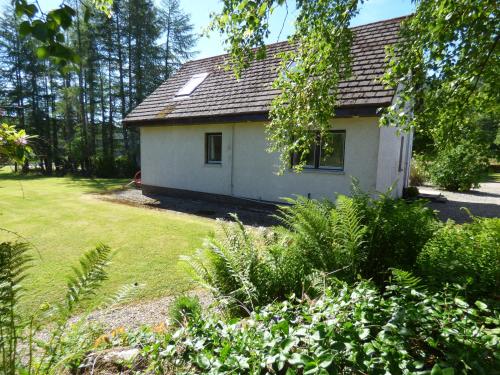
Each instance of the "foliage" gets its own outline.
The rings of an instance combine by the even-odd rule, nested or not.
[[[459,226],[451,222],[439,230],[436,234],[424,247],[417,261],[418,270],[428,283],[438,288],[447,283],[461,284],[470,298],[485,297],[495,297],[498,293],[500,278],[500,218],[475,218],[472,223]]]
[[[428,170],[429,166],[429,162],[425,156],[420,154],[414,154],[411,162],[410,177],[410,185],[417,186],[422,186],[425,182],[429,181],[430,178]]]
[[[16,374],[16,366],[19,360],[17,354],[20,339],[21,319],[15,307],[18,303],[22,295],[21,283],[26,276],[26,271],[32,258],[28,253],[28,246],[23,243],[13,243],[5,242],[0,244],[0,370],[7,375]]]
[[[357,207],[354,200],[345,196],[338,196],[335,205],[327,201],[320,202],[302,197],[295,199],[287,199],[289,206],[280,206],[279,218],[289,231],[288,235],[292,241],[293,247],[302,261],[310,264],[310,268],[326,272],[335,272],[338,277],[354,280],[360,270],[360,266],[365,259],[364,247],[367,229],[362,223],[362,213]]]
[[[247,319],[226,321],[210,316],[191,321],[173,334],[141,334],[132,340],[144,347],[143,352],[151,362],[150,369],[182,374],[202,373],[297,374],[368,373],[372,374],[397,373],[495,373],[500,363],[498,353],[500,316],[481,301],[469,305],[448,288],[433,294],[418,284],[418,279],[395,270],[396,276],[383,295],[370,282],[363,281],[351,286],[343,284],[334,289],[327,289],[323,295],[314,301],[295,299],[272,304],[253,312]]]
[[[430,134],[437,148],[456,143],[475,126],[474,114],[487,112],[498,103],[499,88],[497,78],[499,73],[498,34],[498,25],[495,19],[499,16],[497,4],[493,1],[486,0],[478,1],[462,0],[453,2],[426,0],[417,0],[415,14],[403,22],[402,37],[399,43],[389,48],[390,63],[384,78],[384,83],[396,87],[401,87],[397,101],[386,114],[385,123],[397,120],[408,126],[413,126],[419,131],[424,131]],[[409,102],[414,102],[414,117],[404,111],[404,105]]]
[[[481,180],[488,168],[488,159],[484,145],[471,141],[464,140],[457,145],[448,146],[438,150],[435,160],[430,164],[429,173],[432,181],[437,185],[447,190],[456,191],[467,191],[474,187],[478,187]]]
[[[198,297],[194,297],[186,295],[183,295],[176,297],[169,309],[170,320],[173,324],[178,325],[182,325],[193,319],[198,319],[201,315],[201,305]]]
[[[358,208],[363,214],[363,224],[367,227],[366,240],[366,256],[361,267],[363,276],[368,279],[372,279],[379,285],[383,285],[390,268],[400,268],[406,270],[413,270],[418,255],[426,243],[440,226],[433,211],[427,207],[426,202],[422,200],[416,200],[409,202],[391,196],[391,192],[380,194],[374,199],[367,194],[360,191],[358,187],[354,185],[353,196]]]
[[[38,57],[42,59],[51,57],[61,68],[66,68],[68,63],[78,63],[80,58],[71,47],[65,44],[67,31],[74,23],[76,17],[78,17],[78,10],[69,5],[64,3],[58,8],[51,10],[46,14],[42,11],[37,1],[32,3],[27,0],[14,0],[16,15],[19,19],[24,19],[19,26],[19,32],[21,37],[32,36],[42,43],[37,49],[36,53]],[[92,4],[97,9],[105,13],[110,17],[113,0],[93,0]],[[87,3],[85,6],[85,19],[88,20],[92,11]]]
[[[110,251],[108,247],[100,245],[84,254],[80,261],[80,267],[73,268],[75,274],[68,279],[67,293],[65,299],[53,308],[48,307],[34,313],[27,319],[19,314],[20,293],[22,282],[32,259],[28,252],[29,247],[25,244],[3,242],[0,246],[0,308],[2,312],[0,320],[0,342],[1,358],[0,367],[5,374],[16,374],[20,372],[28,374],[43,374],[52,372],[65,361],[63,344],[67,333],[69,320],[78,304],[91,297],[107,276],[105,269],[109,265]],[[36,335],[43,328],[49,330],[49,338],[45,341],[36,340]],[[19,353],[24,353],[30,359],[26,365],[22,364]]]
[[[31,148],[28,144],[29,137],[23,129],[18,130],[13,126],[4,123],[0,125],[0,167],[4,164],[15,162],[22,163],[32,152]]]
[[[277,299],[282,300],[291,294],[314,293],[317,285],[326,274],[333,273],[347,280],[354,280],[360,270],[360,265],[364,260],[363,246],[366,229],[361,223],[361,218],[352,199],[342,196],[337,199],[335,206],[328,202],[319,202],[300,197],[295,200],[289,199],[290,205],[281,207],[280,218],[286,226],[277,228],[270,232],[259,233],[248,229],[235,217],[236,224],[222,224],[223,238],[219,240],[213,237],[208,240],[204,249],[199,250],[195,256],[184,258],[191,266],[199,280],[225,302],[228,308],[234,312],[249,311]]]
[[[236,218],[236,224],[222,224],[223,238],[219,240],[212,237],[196,256],[186,258],[200,281],[228,304],[230,309],[238,306],[247,312],[274,300],[283,300],[291,294],[301,295],[305,293],[313,295],[334,276],[345,281],[352,282],[360,275],[373,279],[380,287],[385,283],[390,268],[413,270],[418,255],[425,244],[439,227],[437,219],[423,200],[409,202],[391,197],[390,193],[382,194],[376,199],[355,189],[354,198],[339,196],[334,204],[328,201],[317,201],[301,197],[286,200],[289,205],[280,207],[279,218],[283,223],[269,232],[259,233],[245,228]]]

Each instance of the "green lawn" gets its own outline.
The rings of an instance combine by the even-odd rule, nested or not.
[[[89,179],[65,177],[61,178],[33,176],[26,177],[16,176],[0,169],[0,227],[17,233],[33,244],[35,261],[25,284],[27,291],[24,307],[35,308],[42,302],[54,302],[63,296],[66,276],[83,252],[101,242],[110,246],[116,251],[109,273],[109,279],[103,286],[99,298],[112,293],[122,285],[133,282],[145,285],[136,296],[138,300],[184,291],[192,286],[184,265],[179,260],[179,255],[192,253],[202,242],[204,237],[215,229],[214,221],[190,215],[159,211],[97,200],[91,193],[103,192],[121,187],[125,181],[114,179]],[[0,230],[0,241],[16,239],[13,235]]]

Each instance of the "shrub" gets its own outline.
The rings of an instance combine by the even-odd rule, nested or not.
[[[488,167],[488,160],[485,147],[481,144],[478,144],[471,141],[464,141],[456,146],[447,146],[439,150],[436,157],[429,170],[432,182],[441,187],[447,190],[456,191],[467,191],[474,187],[478,186],[481,179]]]
[[[179,325],[184,324],[188,321],[192,319],[197,318],[201,315],[201,305],[198,297],[193,297],[185,295],[176,297],[169,309],[170,320],[172,324]]]
[[[234,215],[235,223],[221,223],[222,235],[219,240],[213,236],[206,240],[203,248],[199,249],[192,257],[181,257],[189,263],[195,274],[195,278],[214,293],[227,308],[234,313],[250,312],[257,305],[268,303],[277,298],[282,300],[288,293],[299,292],[305,277],[303,261],[287,250],[286,244],[287,240],[271,233],[259,233],[254,230],[248,230]]]
[[[410,184],[414,186],[422,186],[425,182],[429,180],[428,163],[425,159],[423,155],[414,155],[411,162],[410,175]]]
[[[366,278],[373,279],[380,287],[384,284],[390,268],[400,268],[406,270],[413,270],[417,257],[425,244],[433,235],[439,227],[439,223],[433,211],[427,207],[427,203],[421,199],[410,202],[392,197],[390,193],[380,194],[375,200],[354,186],[353,191],[353,197],[359,211],[363,213],[363,224],[367,227],[366,240],[366,256],[362,265],[362,275]]]
[[[213,374],[232,373],[260,374],[265,373],[283,374],[410,373],[464,373],[495,373],[500,365],[497,353],[499,316],[481,302],[471,305],[456,297],[452,291],[446,290],[433,294],[418,285],[418,279],[396,270],[394,280],[383,295],[369,282],[363,281],[351,286],[344,284],[336,289],[328,289],[318,300],[310,301],[295,298],[266,306],[251,314],[248,319],[225,321],[211,316],[193,320],[174,333],[147,336],[143,354],[151,361],[150,368],[177,374],[209,373]],[[144,337],[143,331],[138,337]]]
[[[484,296],[491,296],[498,292],[500,277],[500,219],[496,218],[488,219],[476,219],[470,224],[457,225],[452,222],[447,223],[426,245],[418,258],[418,267],[420,274],[424,276],[427,282],[439,288],[446,283],[457,283],[465,286],[465,290],[471,297]]]
[[[292,293],[300,295],[306,292],[314,294],[314,286],[317,282],[318,271],[327,274],[333,273],[337,276],[351,281],[355,279],[364,258],[363,246],[366,229],[361,223],[361,218],[352,199],[340,196],[334,206],[328,202],[319,202],[300,197],[295,200],[289,200],[290,206],[281,207],[279,217],[286,226],[275,228],[274,232],[260,233],[247,229],[235,216],[236,224],[222,224],[223,236],[221,240],[212,238],[192,257],[185,258],[191,265],[198,279],[224,301],[234,313],[237,307],[248,312],[262,305],[277,299],[282,300]]]

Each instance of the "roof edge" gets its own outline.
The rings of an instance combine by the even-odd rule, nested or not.
[[[123,120],[122,123],[126,126],[132,127],[151,126],[174,125],[184,125],[207,124],[245,122],[256,122],[269,121],[269,111],[264,111],[262,112],[255,112],[235,114],[231,114],[207,116],[188,117],[182,118],[157,118],[132,120]],[[379,109],[386,106],[382,105],[359,105],[361,106],[341,107],[336,109],[334,118],[353,117],[368,117],[379,116]]]

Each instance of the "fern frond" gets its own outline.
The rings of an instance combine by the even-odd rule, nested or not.
[[[111,250],[107,245],[100,244],[95,248],[86,252],[80,260],[80,268],[73,267],[74,275],[68,278],[67,291],[64,304],[65,309],[68,314],[72,312],[75,306],[82,301],[87,299],[94,295],[97,289],[107,278],[107,268],[110,262],[111,254]]]
[[[411,272],[395,268],[391,269],[393,279],[396,284],[402,287],[413,289],[418,289],[421,285],[421,278],[414,276]]]
[[[5,242],[0,244],[0,361],[1,369],[7,374],[16,374],[18,343],[18,332],[21,328],[17,308],[23,290],[21,284],[26,276],[26,272],[31,266],[32,257],[28,254],[29,246],[24,243],[17,243]]]

